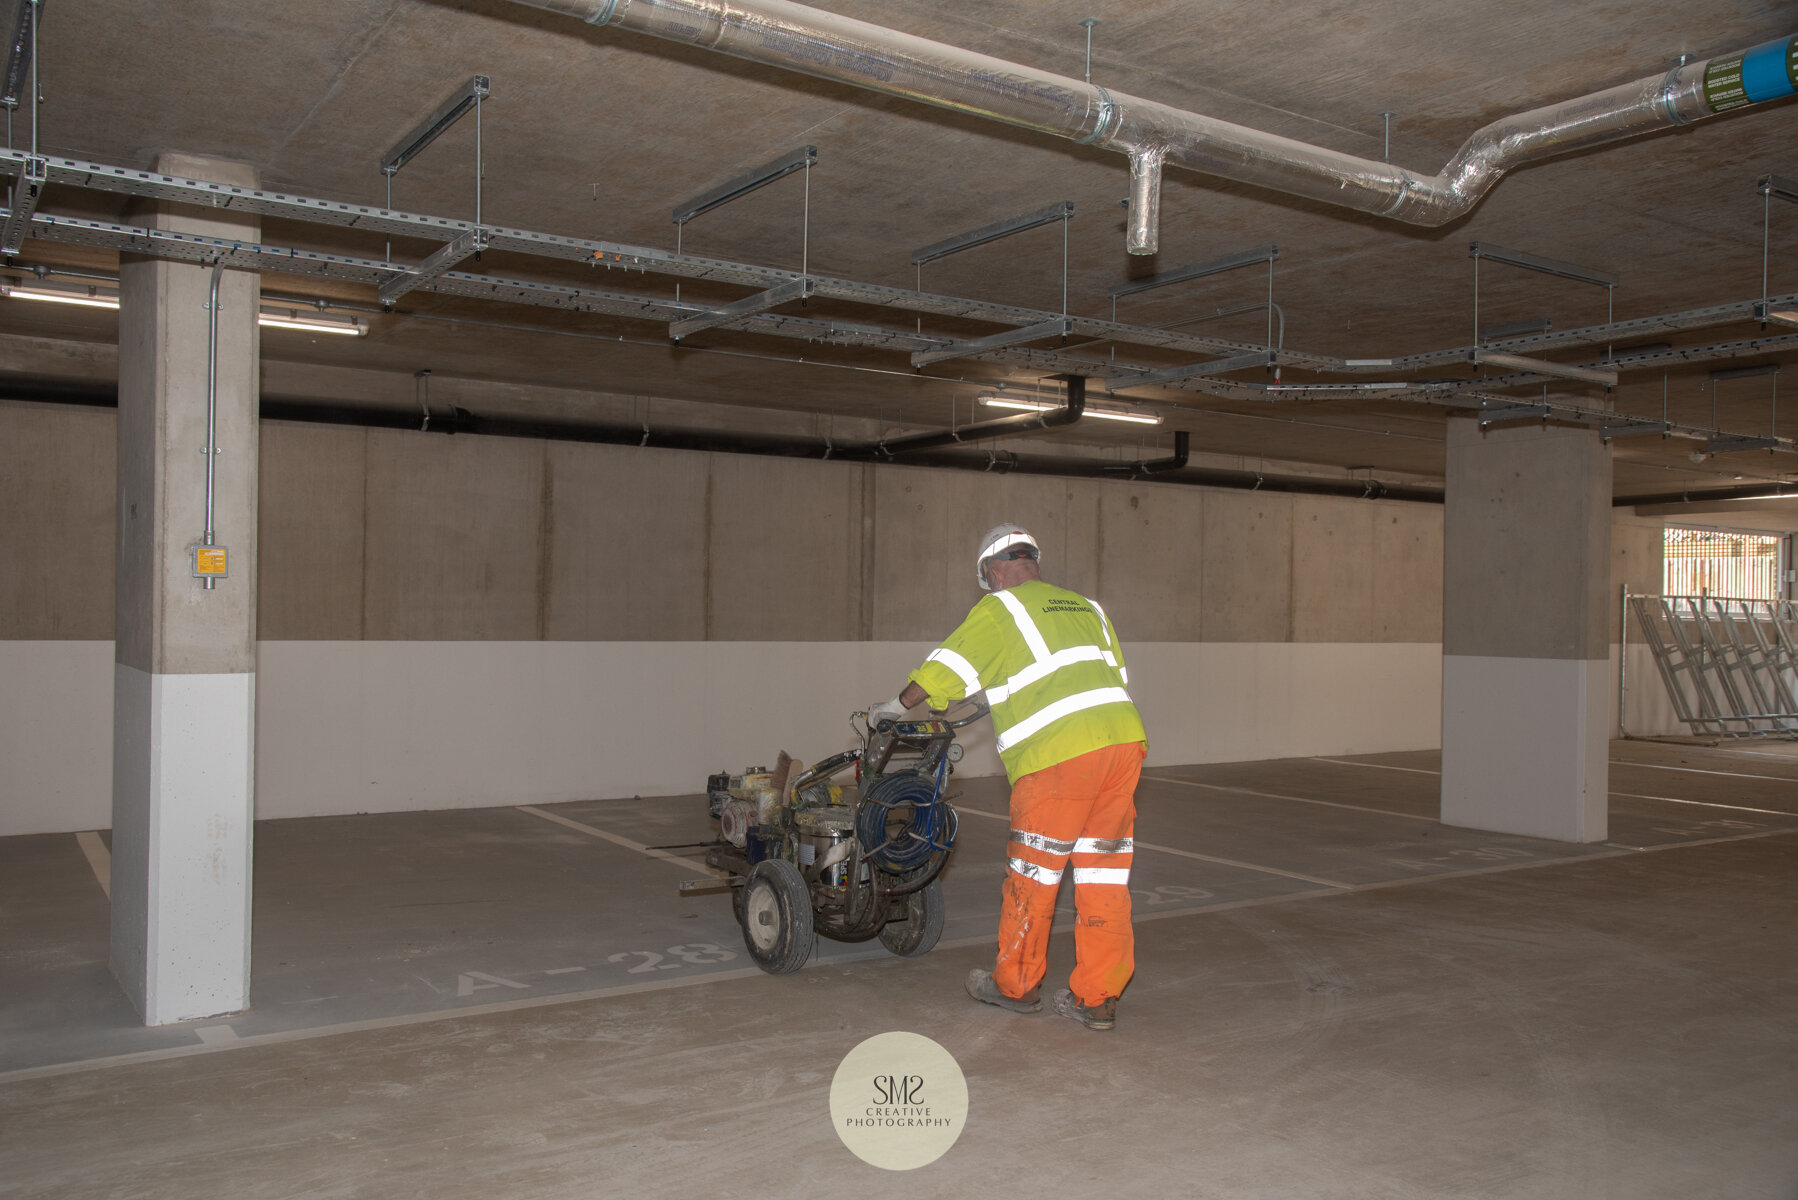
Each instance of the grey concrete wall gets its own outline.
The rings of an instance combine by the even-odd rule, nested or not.
[[[116,467],[115,413],[109,411],[23,404],[0,405],[0,640],[111,639],[114,622]]]
[[[1624,515],[1629,510],[1622,510],[1613,519],[1611,537],[1611,583],[1610,642],[1616,644],[1620,642],[1623,588],[1634,594],[1662,594],[1664,578],[1664,555],[1666,523],[1662,520]],[[1639,643],[1643,633],[1631,620],[1630,641]]]
[[[970,561],[976,536],[1002,519],[1023,522],[1042,540],[1048,577],[1101,599],[1129,642],[1286,643],[1430,643],[1441,639],[1442,512],[1435,506],[1201,489],[1165,483],[1076,480],[267,422],[261,426],[260,637],[265,640],[926,641],[941,637],[978,597]],[[10,602],[0,609],[0,637],[16,640],[111,637],[113,415],[106,411],[0,403],[0,577]]]
[[[1445,655],[1592,661],[1606,656],[1610,577],[1611,477],[1609,448],[1589,429],[1516,425],[1482,430],[1472,417],[1451,416],[1448,425],[1445,567],[1449,621],[1443,636]]]

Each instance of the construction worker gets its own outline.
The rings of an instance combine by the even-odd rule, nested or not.
[[[976,550],[976,576],[985,595],[956,630],[915,670],[901,695],[872,707],[868,720],[898,719],[923,700],[937,711],[974,692],[986,690],[999,754],[1011,781],[1010,829],[996,965],[971,972],[966,988],[975,999],[1015,1012],[1037,1012],[1055,903],[1063,872],[1072,867],[1076,907],[1076,963],[1069,984],[1052,998],[1054,1010],[1098,1031],[1115,1027],[1115,1003],[1134,973],[1133,938],[1128,882],[1133,850],[1134,794],[1147,744],[1141,718],[1127,692],[1125,663],[1115,630],[1098,603],[1041,580],[1039,545],[1025,529],[1007,522],[987,532]]]

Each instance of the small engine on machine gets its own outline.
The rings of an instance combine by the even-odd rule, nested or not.
[[[940,875],[953,849],[959,821],[945,787],[962,752],[955,733],[986,714],[979,704],[958,720],[885,721],[868,728],[865,711],[851,714],[863,745],[826,758],[807,769],[783,753],[772,770],[755,766],[738,774],[718,773],[707,778],[708,809],[719,825],[719,839],[705,850],[706,864],[728,873],[733,903],[750,957],[765,971],[778,974],[798,970],[810,957],[817,934],[848,942],[877,937],[893,953],[911,957],[928,952],[941,936],[945,915]],[[684,894],[719,889],[718,880],[684,883]]]

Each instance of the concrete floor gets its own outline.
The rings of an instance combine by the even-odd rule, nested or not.
[[[642,851],[709,835],[700,798],[269,822],[257,828],[254,1010],[226,1020],[140,1029],[105,967],[107,905],[94,864],[101,840],[60,835],[0,841],[0,1195],[198,1197],[793,1195],[893,1186],[912,1196],[962,1196],[991,1185],[1130,1197],[1798,1197],[1798,747],[1614,744],[1610,841],[1581,847],[1437,826],[1434,753],[1151,769],[1140,792],[1136,872],[1139,970],[1113,1034],[1093,1034],[1053,1015],[1015,1016],[969,1002],[960,980],[991,957],[1004,822],[1001,781],[967,780],[944,944],[917,961],[830,942],[801,974],[774,979],[748,967],[727,898],[674,894],[695,867]],[[889,1029],[926,1033],[955,1055],[968,1079],[971,1111],[959,1143],[939,1161],[896,1178],[849,1155],[828,1120],[828,1084],[847,1050]],[[1050,981],[1070,966],[1072,939],[1056,935]]]

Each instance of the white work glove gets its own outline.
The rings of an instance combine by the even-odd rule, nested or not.
[[[904,719],[909,709],[897,697],[872,705],[867,717],[869,728],[878,728],[880,720],[889,719],[896,722]]]

